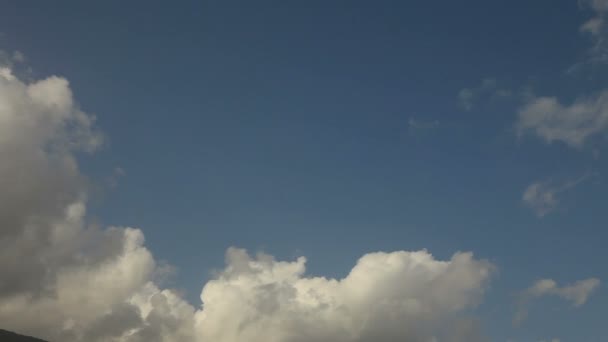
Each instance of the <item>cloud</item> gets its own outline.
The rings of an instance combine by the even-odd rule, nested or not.
[[[543,97],[529,96],[525,105],[520,108],[516,125],[516,130],[519,137],[525,134],[533,134],[549,144],[556,142],[562,142],[571,147],[580,148],[590,139],[595,136],[606,133],[608,128],[608,89],[604,89],[593,95],[582,96],[570,103],[564,103],[557,98],[549,96]],[[606,17],[608,13],[608,0],[579,0],[579,5],[593,10],[594,16],[583,24],[580,28],[581,32],[589,34],[594,43],[590,51],[589,59],[570,67],[569,72],[577,70],[586,65],[593,66],[599,63],[608,63],[608,53]]]
[[[14,51],[12,57],[13,61],[17,62],[18,63],[24,63],[26,59],[24,54],[22,52],[18,51]]]
[[[476,95],[473,89],[468,88],[464,88],[459,91],[458,96],[459,101],[461,106],[466,110],[468,111],[472,110],[475,96]]]
[[[12,75],[12,70],[6,67],[0,67],[0,77],[1,77],[7,80],[13,80],[14,78],[13,73]]]
[[[106,183],[110,188],[114,188],[118,186],[119,182],[120,179],[126,176],[126,172],[123,168],[119,167],[115,167],[110,175],[106,177]]]
[[[16,50],[11,53],[3,50],[0,50],[0,67],[10,68],[14,68],[16,65],[24,63],[26,59],[25,55],[21,52]],[[0,39],[2,36],[0,32],[0,34]]]
[[[65,78],[54,76],[31,82],[21,80],[6,66],[0,78],[0,273],[0,320],[4,328],[54,341],[81,342],[205,341],[224,342],[300,342],[333,341],[337,342],[428,341],[438,340],[452,342],[479,340],[480,333],[475,319],[466,313],[482,301],[494,269],[492,263],[474,258],[471,253],[458,253],[446,261],[437,260],[426,251],[385,253],[380,252],[363,255],[345,278],[339,279],[305,276],[305,257],[292,261],[278,261],[269,255],[261,254],[254,258],[241,249],[228,249],[226,268],[204,286],[201,295],[203,307],[197,309],[182,299],[176,291],[161,288],[153,279],[167,268],[158,264],[144,244],[143,231],[129,227],[99,227],[88,224],[86,212],[89,180],[80,171],[77,157],[79,153],[93,153],[102,146],[104,136],[96,129],[94,116],[81,110],[73,97],[69,82]]]
[[[460,104],[464,109],[468,111],[472,110],[474,103],[478,96],[482,94],[492,90],[496,87],[496,82],[494,79],[486,78],[481,83],[479,86],[472,88],[464,88],[459,91],[458,97]]]
[[[408,135],[417,135],[427,133],[439,127],[439,120],[423,120],[414,118],[413,116],[408,119]]]
[[[589,33],[593,40],[594,44],[590,52],[591,62],[608,62],[608,46],[606,43],[606,38],[608,35],[608,31],[606,27],[606,15],[608,12],[608,0],[581,0],[579,3],[592,9],[595,16],[584,23],[580,28],[581,32]]]
[[[478,86],[470,88],[464,88],[459,91],[458,96],[459,105],[466,111],[471,111],[479,100],[484,97],[495,98],[503,98],[511,96],[511,92],[510,90],[498,88],[496,80],[491,78],[487,78],[482,80]]]
[[[516,126],[517,135],[521,137],[525,134],[532,133],[549,144],[559,141],[573,147],[582,147],[586,141],[595,135],[606,132],[608,128],[608,90],[604,90],[595,96],[579,98],[569,105],[561,104],[556,97],[532,97],[528,103],[519,110]]]
[[[559,203],[558,195],[561,193],[571,189],[588,179],[592,175],[588,174],[585,174],[577,179],[559,184],[549,181],[535,182],[529,185],[525,190],[522,196],[522,200],[526,206],[535,211],[538,217],[542,217],[556,209]]]
[[[578,281],[571,285],[559,287],[555,281],[551,279],[542,279],[535,282],[532,286],[525,290],[519,295],[518,306],[514,319],[514,324],[519,325],[527,317],[529,304],[533,300],[541,297],[550,295],[559,297],[570,302],[574,307],[579,307],[585,304],[590,296],[596,291],[600,284],[600,280],[595,278],[590,278]]]
[[[244,250],[232,249],[227,252],[227,267],[218,277],[205,285],[201,297],[204,309],[200,314],[199,328],[203,340],[222,342],[253,341],[288,342],[355,341],[366,342],[379,341],[430,341],[434,338],[449,341],[469,341],[478,337],[476,329],[463,329],[462,311],[473,307],[480,302],[494,267],[490,263],[474,259],[470,253],[457,253],[448,261],[437,261],[426,251],[411,252],[373,253],[363,256],[344,279],[312,278],[304,277],[306,259],[300,258],[293,262],[279,262],[265,254],[252,259]]]
[[[171,292],[158,290],[150,282],[157,266],[151,254],[143,245],[143,234],[139,229],[120,227],[101,229],[86,224],[87,178],[79,171],[76,153],[92,153],[102,145],[103,137],[94,127],[95,117],[77,108],[68,80],[55,76],[27,83],[13,75],[9,66],[4,65],[0,77],[0,197],[0,316],[3,327],[57,341],[107,341],[147,327],[154,316],[142,315],[144,304],[155,296],[172,297]],[[154,295],[135,302],[135,297],[155,291]],[[182,314],[168,311],[167,315]]]

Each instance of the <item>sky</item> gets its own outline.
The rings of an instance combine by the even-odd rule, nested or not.
[[[606,156],[608,144],[608,0],[327,1],[161,1],[45,2],[21,0],[3,2],[0,14],[0,207],[0,327],[56,341],[369,342],[374,341],[441,342],[476,341],[529,342],[606,341],[608,300],[603,283],[608,277]]]

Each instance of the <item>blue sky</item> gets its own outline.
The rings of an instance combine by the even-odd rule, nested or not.
[[[491,341],[538,341],[558,338],[562,341],[603,341],[608,335],[604,317],[608,314],[608,298],[601,286],[578,308],[557,294],[531,302],[528,317],[519,327],[512,324],[518,294],[540,279],[549,278],[564,286],[586,278],[608,279],[606,188],[606,127],[600,120],[590,123],[598,126],[578,144],[558,133],[553,141],[535,129],[518,129],[525,107],[543,97],[554,97],[566,108],[577,98],[593,98],[605,88],[607,64],[592,59],[597,36],[579,28],[592,17],[602,17],[601,2],[578,4],[576,0],[500,1],[467,1],[463,2],[403,1],[185,1],[177,3],[140,1],[56,2],[12,1],[0,10],[0,50],[23,52],[33,80],[55,74],[66,78],[81,109],[94,114],[107,142],[95,155],[79,155],[80,167],[96,186],[89,199],[88,220],[107,226],[129,226],[141,228],[157,260],[165,260],[178,269],[167,285],[180,289],[191,304],[200,306],[200,288],[224,263],[224,252],[231,246],[266,252],[286,261],[305,254],[308,274],[344,278],[360,256],[369,252],[426,249],[438,259],[448,259],[457,251],[469,251],[497,266],[497,272],[476,313]],[[118,167],[125,171],[113,188],[106,181]],[[526,189],[537,183],[541,193],[524,200]],[[559,127],[559,117],[547,119]]]

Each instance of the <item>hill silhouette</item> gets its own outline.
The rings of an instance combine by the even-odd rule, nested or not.
[[[3,342],[48,342],[41,339],[36,338],[28,336],[20,335],[16,333],[0,329],[0,341]]]

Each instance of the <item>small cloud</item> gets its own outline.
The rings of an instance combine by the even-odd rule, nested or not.
[[[587,173],[577,179],[559,184],[556,184],[550,181],[541,181],[530,184],[525,190],[522,196],[522,200],[526,206],[535,211],[537,216],[541,218],[556,209],[559,203],[558,195],[563,192],[573,188],[588,179],[592,174]]]
[[[119,185],[118,184],[120,179],[126,175],[126,173],[124,169],[120,167],[115,167],[111,174],[107,179],[107,184],[108,184],[110,188],[114,188]]]
[[[554,210],[558,203],[556,196],[556,190],[541,182],[535,182],[528,186],[524,192],[522,199],[526,205],[536,212],[537,216],[542,217],[551,211]]]
[[[473,102],[475,95],[474,91],[469,88],[465,88],[460,90],[458,97],[460,104],[465,110],[470,111],[473,107]]]
[[[422,133],[435,129],[439,126],[439,120],[422,120],[410,117],[408,121],[408,133],[411,135]]]
[[[17,64],[24,63],[26,60],[25,55],[21,52],[16,50],[11,53],[10,51],[0,50],[0,66],[11,68],[12,68]]]
[[[560,141],[572,147],[581,148],[590,137],[608,131],[608,90],[604,90],[596,96],[580,98],[568,105],[561,104],[556,97],[530,97],[528,103],[519,110],[516,126],[517,135],[520,137],[528,133],[534,134],[549,144]]]
[[[532,286],[520,293],[518,303],[518,307],[513,321],[514,325],[520,325],[527,316],[528,312],[528,308],[531,301],[538,298],[549,295],[556,296],[571,303],[575,307],[579,307],[585,304],[590,296],[596,291],[600,284],[600,280],[596,278],[590,278],[578,281],[571,285],[559,287],[555,281],[551,279],[542,279],[535,282]]]
[[[482,90],[486,90],[486,89],[490,90],[496,88],[497,83],[495,79],[489,78],[485,78],[487,79],[483,79],[480,88]]]
[[[603,63],[608,62],[608,43],[606,38],[608,38],[608,27],[606,27],[606,17],[608,13],[608,0],[582,0],[578,3],[583,7],[590,8],[594,13],[594,17],[585,22],[580,28],[580,31],[584,33],[588,33],[593,42],[593,45],[589,52],[590,58],[586,63]]]
[[[21,52],[16,50],[12,52],[3,50],[0,49],[0,76],[8,80],[15,80],[15,77],[21,78],[25,78],[24,76],[31,74],[31,69],[29,66],[25,65],[26,59],[25,55]]]
[[[113,172],[115,176],[121,177],[125,175],[126,175],[126,171],[123,168],[119,167],[115,167]]]
[[[495,97],[502,98],[510,97],[512,95],[512,91],[507,89],[498,89],[494,94]]]
[[[492,78],[487,78],[482,80],[478,86],[469,88],[464,88],[459,91],[458,96],[459,105],[466,111],[471,111],[477,102],[482,98],[488,98],[492,99],[509,97],[512,93],[511,90],[498,88],[498,84],[496,80]]]
[[[599,35],[604,24],[604,22],[602,18],[592,18],[583,24],[580,29],[583,32],[588,32],[592,34],[593,35]]]
[[[12,59],[16,62],[20,63],[24,63],[26,59],[23,53],[19,51],[14,51],[13,54]]]

